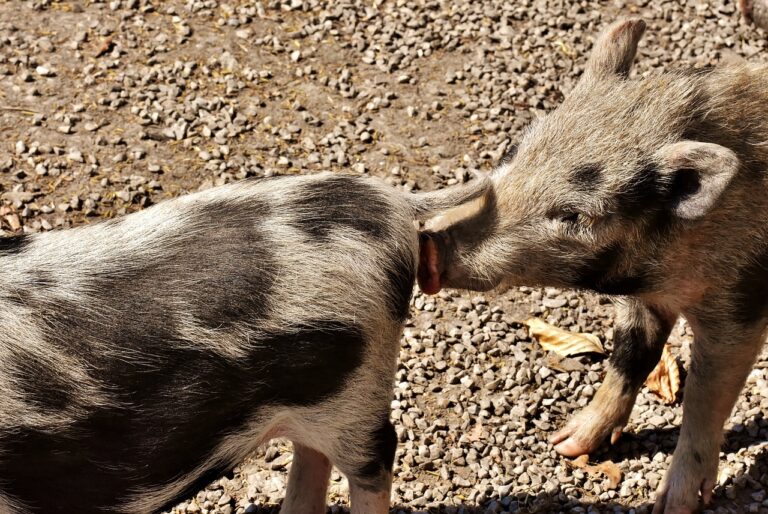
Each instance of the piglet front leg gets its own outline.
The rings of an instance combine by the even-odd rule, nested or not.
[[[614,367],[609,367],[605,380],[590,404],[571,418],[565,426],[550,437],[549,442],[555,445],[555,450],[563,456],[570,457],[593,453],[609,436],[611,445],[618,440],[628,420],[634,404],[636,395],[631,391],[624,391],[624,377]]]
[[[328,484],[331,472],[331,464],[328,458],[321,453],[298,442],[293,443],[294,453],[293,462],[291,466],[286,496],[279,514],[323,514],[327,511],[326,502]]]
[[[628,420],[641,386],[660,358],[665,343],[677,316],[654,308],[637,299],[628,298],[617,301],[617,317],[614,341],[615,347],[611,355],[607,374],[595,397],[587,407],[571,419],[564,428],[553,435],[550,439],[558,453],[570,457],[591,453],[609,436],[613,444],[617,440]]]
[[[684,410],[681,431],[671,464],[659,488],[653,514],[691,514],[710,501],[717,476],[720,449],[723,437],[723,426],[730,414],[765,338],[763,327],[754,327],[747,329],[741,326],[726,324],[717,327],[703,326],[693,320],[694,334],[694,344],[692,350],[692,360],[684,392]]]

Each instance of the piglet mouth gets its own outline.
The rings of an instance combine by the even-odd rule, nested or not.
[[[438,236],[434,233],[422,232],[419,236],[420,249],[419,254],[419,262],[417,276],[417,281],[420,288],[425,294],[437,294],[442,288],[442,269],[444,265],[442,261],[442,253],[439,248],[437,240]]]

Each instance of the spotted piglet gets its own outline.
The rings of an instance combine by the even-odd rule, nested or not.
[[[445,286],[485,290],[501,285],[524,284],[587,289],[618,297],[614,349],[605,381],[590,405],[551,438],[557,451],[568,457],[592,452],[607,438],[614,440],[627,422],[640,387],[657,362],[676,318],[684,315],[695,333],[680,436],[670,467],[658,491],[654,514],[690,513],[709,500],[716,478],[723,427],[766,337],[768,317],[768,67],[744,62],[703,69],[670,71],[636,80],[627,78],[646,23],[635,19],[615,23],[597,40],[580,82],[557,110],[532,124],[515,151],[491,174],[492,187],[485,196],[431,223],[431,231],[423,233],[419,278],[423,291],[434,292]]]
[[[402,324],[406,316],[417,264],[418,238],[414,218],[476,196],[486,187],[482,181],[432,194],[406,195],[372,179],[323,174],[244,181],[167,201],[128,216],[83,227],[0,240],[0,513],[153,513],[172,506],[229,470],[265,441],[275,437],[289,438],[295,446],[283,514],[323,514],[326,510],[326,492],[332,463],[349,478],[353,513],[382,514],[388,512],[396,437],[388,416]]]

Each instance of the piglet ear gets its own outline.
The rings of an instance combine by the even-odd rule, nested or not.
[[[641,19],[634,18],[618,21],[611,25],[598,37],[586,66],[584,77],[588,80],[596,80],[613,75],[617,75],[626,78],[628,75],[635,57],[638,43],[646,28],[646,23]]]
[[[685,219],[697,219],[702,217],[713,208],[739,169],[740,163],[738,158],[732,150],[717,144],[688,141],[681,141],[663,147],[657,154],[661,167],[660,172],[669,186],[668,193],[673,212],[679,217]]]

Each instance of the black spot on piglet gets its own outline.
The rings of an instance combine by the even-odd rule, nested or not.
[[[382,478],[385,472],[388,473],[392,471],[397,444],[397,436],[394,427],[387,417],[383,417],[379,426],[375,427],[371,435],[371,453],[373,458],[364,466],[360,469],[360,477],[374,489],[378,488],[376,482]]]
[[[18,254],[22,252],[28,243],[29,241],[27,236],[17,236],[0,238],[0,257],[5,256]]]
[[[296,227],[303,231],[314,241],[322,243],[328,241],[330,235],[339,228],[348,228],[359,232],[378,240],[389,237],[389,223],[390,207],[386,198],[370,184],[355,177],[338,176],[304,185],[300,198],[294,204],[297,214]]]
[[[597,163],[589,163],[576,167],[569,176],[569,182],[575,187],[581,190],[588,191],[592,191],[598,187],[602,178],[603,167]]]
[[[733,294],[735,301],[733,316],[736,321],[745,325],[750,325],[762,320],[768,315],[768,247],[738,272],[738,280],[734,287]]]

